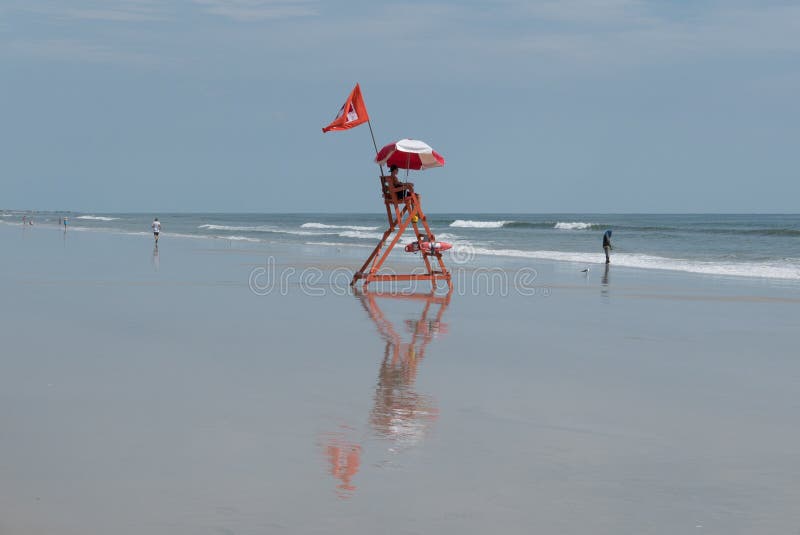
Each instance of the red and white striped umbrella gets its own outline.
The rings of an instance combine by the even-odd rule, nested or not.
[[[396,165],[398,168],[416,170],[426,169],[443,166],[445,163],[445,159],[428,145],[422,141],[409,139],[403,139],[387,145],[382,148],[377,155],[375,161],[380,164],[385,164],[389,166]]]

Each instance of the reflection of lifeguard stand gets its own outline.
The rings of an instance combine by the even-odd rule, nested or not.
[[[420,197],[415,191],[412,183],[398,181],[392,176],[380,176],[380,182],[389,226],[376,246],[359,271],[354,274],[351,286],[361,279],[365,288],[372,281],[397,281],[430,280],[435,289],[437,280],[447,280],[448,287],[452,287],[451,275],[444,264],[441,251],[434,248],[427,250],[419,250],[425,265],[425,273],[400,274],[392,273],[378,273],[392,250],[410,225],[413,229],[418,245],[426,241],[434,243],[435,239],[420,205]],[[431,262],[431,257],[435,258],[436,266]],[[394,237],[387,243],[390,236],[394,231]]]
[[[402,294],[374,293],[365,291],[357,293],[362,305],[375,324],[381,337],[387,342],[386,355],[393,362],[397,362],[402,359],[401,355],[403,351],[415,353],[417,362],[422,360],[427,346],[437,334],[445,334],[447,330],[447,325],[441,322],[443,314],[449,305],[452,293],[452,289],[447,294],[437,295],[432,293],[426,294]],[[394,327],[394,325],[384,314],[376,302],[378,298],[421,301],[425,304],[418,320],[407,320],[406,325],[412,336],[408,342],[403,342],[401,336]],[[428,317],[433,304],[440,305],[433,320]]]
[[[348,441],[342,433],[330,434],[325,438],[326,445],[324,449],[329,462],[331,475],[341,482],[337,487],[337,495],[341,498],[345,499],[350,498],[356,489],[352,481],[359,469],[360,465],[360,458],[362,449],[360,445]]]
[[[370,412],[370,426],[378,437],[393,441],[392,452],[397,452],[404,446],[412,446],[421,440],[430,424],[438,418],[438,411],[431,397],[415,392],[414,386],[417,376],[418,368],[424,357],[428,344],[439,335],[448,333],[448,325],[442,322],[442,317],[449,304],[452,293],[451,288],[447,294],[402,294],[374,293],[358,290],[354,292],[385,342],[383,358],[378,373],[373,406]],[[323,434],[320,438],[320,444],[328,461],[330,474],[337,479],[336,494],[341,499],[347,499],[353,496],[356,490],[355,479],[361,467],[362,445],[364,438],[357,438],[354,428],[342,425],[338,431]],[[423,301],[425,305],[418,319],[406,319],[403,325],[412,336],[405,342],[399,328],[383,313],[376,300],[380,298],[385,298],[415,301]],[[440,305],[434,316],[430,311],[434,305]]]
[[[376,294],[364,292],[359,294],[362,305],[370,316],[386,343],[375,392],[375,399],[370,419],[371,425],[378,436],[391,439],[399,446],[416,444],[420,440],[429,426],[438,416],[438,410],[430,397],[416,392],[414,388],[419,366],[425,356],[427,346],[436,336],[447,332],[447,325],[440,321],[450,301],[451,293],[439,296],[432,294]],[[424,301],[425,305],[418,319],[409,319],[404,323],[412,338],[405,342],[391,321],[383,313],[377,303],[377,297]],[[440,305],[434,317],[429,318],[432,305]]]

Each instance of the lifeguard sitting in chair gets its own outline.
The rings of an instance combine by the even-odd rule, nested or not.
[[[383,189],[386,200],[394,203],[398,201],[403,201],[414,192],[414,184],[409,182],[402,182],[397,175],[398,171],[398,167],[395,165],[390,166],[390,175],[383,177]]]

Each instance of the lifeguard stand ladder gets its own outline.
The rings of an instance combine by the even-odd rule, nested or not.
[[[354,274],[351,285],[355,285],[358,280],[362,280],[365,288],[372,282],[394,281],[429,280],[435,290],[438,280],[444,280],[452,288],[451,275],[444,264],[441,251],[431,248],[429,252],[419,250],[425,265],[425,273],[400,274],[392,273],[378,273],[390,253],[410,225],[413,229],[418,243],[426,241],[434,244],[435,240],[420,204],[420,197],[414,190],[413,184],[409,183],[395,184],[392,176],[380,176],[380,182],[389,226],[376,246],[359,271]],[[438,268],[434,267],[430,257],[435,258]],[[395,235],[387,244],[387,240],[395,230]]]

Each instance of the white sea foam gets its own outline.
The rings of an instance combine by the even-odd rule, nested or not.
[[[436,240],[439,241],[448,241],[452,242],[461,239],[461,237],[457,235],[448,233],[435,233]]]
[[[265,226],[233,226],[223,225],[206,224],[198,226],[198,228],[206,230],[229,231],[261,232],[286,234],[302,236],[313,236],[336,235],[338,232],[318,232],[295,230],[277,228]]]
[[[220,225],[214,224],[203,224],[196,228],[208,231],[268,233],[312,237],[339,236],[337,237],[371,240],[380,240],[383,233],[369,231],[380,227],[353,227],[331,225],[327,227],[317,226],[305,226],[308,230],[279,228],[263,225],[253,226]],[[242,241],[261,242],[258,238],[236,235],[232,236],[221,234],[210,235],[206,234],[186,235],[186,237],[200,238],[205,237]],[[459,238],[451,234],[444,233],[436,236],[440,240],[453,240]],[[415,238],[410,234],[401,238],[400,243],[410,243]],[[85,230],[103,230],[120,232],[118,229],[93,229],[85,228]],[[177,238],[177,234],[169,233],[168,234]],[[79,229],[79,227],[72,226],[69,228]]]
[[[613,265],[632,268],[666,270],[710,275],[793,280],[800,280],[800,263],[788,262],[765,263],[745,262],[733,263],[713,262],[668,258],[641,254],[619,253],[612,256]],[[471,247],[465,250],[480,255],[484,255],[561,261],[582,264],[603,263],[603,254],[554,251],[528,251],[509,249],[492,249]],[[463,245],[455,249],[460,250]]]
[[[557,222],[554,227],[555,229],[564,230],[583,230],[592,228],[594,225],[593,223],[579,222]]]
[[[204,224],[197,227],[201,229],[212,230],[239,231],[270,231],[266,227],[254,226],[232,226],[224,225]]]
[[[234,235],[230,236],[216,236],[217,238],[235,241],[256,242],[260,242],[261,240],[254,238],[247,237],[241,236]]]
[[[322,232],[302,231],[292,230],[278,229],[269,231],[271,232],[285,234],[301,236],[315,236],[336,235],[336,232]]]
[[[129,231],[116,228],[100,227],[84,227],[76,225],[69,225],[69,232],[109,233],[114,235],[135,236],[143,236],[152,237],[152,232],[146,231]],[[170,238],[203,239],[216,238],[216,236],[203,235],[199,234],[187,234],[170,232],[166,233],[162,231],[161,234],[161,239]]]
[[[88,215],[81,215],[83,216],[78,216],[74,219],[90,220],[103,221],[113,221],[118,220],[121,218],[111,217],[100,216]]]
[[[484,221],[462,220],[455,220],[449,225],[450,227],[469,228],[501,228],[512,221]]]
[[[383,237],[382,233],[367,232],[359,231],[344,231],[338,234],[339,237],[360,239],[379,240]],[[397,243],[404,245],[408,244],[416,240],[415,236],[411,233],[405,233]],[[387,241],[391,241],[394,237],[391,233]]]
[[[348,248],[352,247],[363,248],[371,248],[374,246],[370,244],[360,244],[337,242],[317,242],[312,241],[308,242],[305,242],[305,245],[318,246],[335,247],[339,248],[343,247]]]
[[[374,232],[366,232],[359,230],[348,230],[338,233],[338,236],[343,237],[361,239],[369,239],[373,240],[382,238],[383,234]]]
[[[364,231],[377,230],[381,227],[375,226],[366,226],[344,225],[334,225],[312,222],[308,222],[301,225],[300,228],[325,229],[343,229],[347,230]]]

